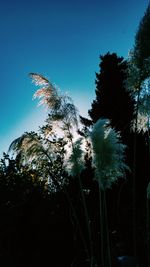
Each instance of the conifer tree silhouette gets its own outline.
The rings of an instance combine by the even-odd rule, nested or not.
[[[122,133],[130,128],[130,124],[133,118],[134,105],[134,101],[131,97],[129,93],[126,89],[127,67],[127,63],[122,57],[118,57],[116,53],[109,54],[109,52],[103,56],[100,56],[100,62],[99,66],[100,68],[100,72],[96,74],[96,89],[95,91],[96,95],[96,99],[93,101],[91,109],[88,112],[90,117],[94,123],[100,118],[108,118],[111,122],[111,126]]]

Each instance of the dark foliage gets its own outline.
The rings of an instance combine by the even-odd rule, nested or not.
[[[41,182],[38,178],[38,173],[29,170],[22,166],[18,169],[16,160],[11,160],[6,154],[1,161],[0,172],[0,265],[6,267],[10,266],[14,267],[35,266],[46,266],[47,264],[58,267],[63,265],[69,267],[73,257],[73,242],[72,225],[70,221],[70,217],[68,205],[66,198],[63,193],[59,192],[56,194],[49,194],[46,187],[45,182]]]
[[[111,120],[111,126],[118,130],[122,132],[130,128],[130,124],[133,118],[134,104],[133,100],[126,89],[127,67],[127,63],[122,57],[118,57],[115,53],[112,54],[108,53],[105,55],[100,57],[100,62],[99,66],[100,68],[100,72],[96,74],[96,99],[92,102],[92,107],[89,111],[89,115],[94,123],[100,118],[107,118]]]
[[[144,15],[141,20],[135,37],[135,43],[133,52],[134,60],[134,64],[140,69],[141,73],[141,79],[143,80],[148,77],[149,77],[149,68],[150,50],[150,9],[150,4],[149,4],[146,10]]]

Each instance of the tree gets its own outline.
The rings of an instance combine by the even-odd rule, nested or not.
[[[130,128],[130,124],[133,118],[134,106],[134,101],[131,97],[129,93],[126,89],[127,69],[127,63],[122,57],[118,57],[115,53],[112,54],[108,53],[103,56],[100,56],[100,62],[99,66],[100,68],[100,72],[96,74],[96,99],[93,101],[92,106],[88,113],[94,123],[100,118],[106,118],[110,120],[112,128],[114,126],[116,130],[121,131],[121,135]]]
[[[140,22],[139,25],[135,38],[135,42],[133,50],[133,55],[132,55],[134,59],[134,64],[140,71],[140,78],[142,81],[149,77],[150,70],[149,66],[150,60],[150,20],[150,4],[149,4],[145,12],[145,13]]]
[[[129,92],[134,98],[136,102],[135,107],[134,135],[133,162],[133,169],[132,167],[133,175],[133,186],[132,184],[133,190],[133,238],[134,252],[136,255],[137,243],[137,239],[136,230],[138,227],[136,226],[137,210],[137,205],[136,207],[137,199],[136,195],[140,191],[136,191],[139,177],[138,169],[137,164],[139,155],[138,154],[138,150],[139,144],[137,143],[139,132],[142,134],[146,131],[145,135],[147,135],[147,141],[145,142],[148,150],[150,141],[149,134],[149,119],[150,113],[149,109],[150,95],[149,91],[150,71],[150,29],[149,31],[150,23],[150,4],[149,4],[143,17],[140,22],[135,38],[135,43],[133,48],[131,51],[130,56],[128,62],[128,81],[127,83]],[[149,173],[148,166],[144,167],[145,163],[140,167],[143,169],[143,173]],[[143,180],[144,185],[148,183],[146,175],[144,175]],[[149,153],[146,153],[146,161],[149,162]],[[146,186],[144,187],[145,191],[144,193],[146,197],[146,195]],[[144,199],[144,195],[143,197],[142,202]]]
[[[150,30],[150,2],[139,24],[139,26],[135,36],[135,42],[133,48],[130,52],[130,55],[128,61],[128,79],[127,86],[128,84],[128,89],[136,101],[136,106],[135,127],[135,131],[138,131],[138,126],[140,126],[142,119],[144,120],[145,118],[145,126],[143,123],[142,127],[143,129],[143,126],[148,129],[149,129],[149,120],[150,112],[149,108],[150,98],[149,86],[150,82]]]

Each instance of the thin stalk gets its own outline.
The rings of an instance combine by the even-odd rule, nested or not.
[[[146,217],[146,233],[147,249],[147,255],[148,267],[150,267],[150,258],[149,254],[150,248],[150,205],[149,207],[150,200],[148,196],[147,195],[146,204],[146,214],[147,212]],[[148,130],[148,154],[150,160],[150,142],[149,127],[150,127],[149,122],[149,116],[148,118],[148,126],[147,124]]]
[[[100,212],[100,235],[101,253],[101,266],[103,267],[107,266],[111,267],[111,262],[110,247],[109,236],[108,227],[107,210],[106,199],[105,188],[102,192],[102,190],[99,183],[99,198],[100,204],[99,202]],[[106,249],[104,245],[105,239],[104,241],[105,236],[106,234]]]
[[[147,261],[148,267],[150,266],[150,258],[149,254],[150,248],[150,228],[149,230],[150,226],[149,228],[150,223],[149,208],[149,200],[147,197],[146,204],[146,214],[147,212],[146,217],[147,217],[146,220],[147,218],[146,227],[146,239],[147,243],[146,241],[147,245]]]
[[[149,135],[150,129],[150,119],[148,115],[147,131],[148,133],[148,155],[150,161],[150,133]]]
[[[87,255],[88,257],[89,255],[89,254],[85,239],[83,233],[82,229],[81,228],[77,214],[75,209],[73,205],[70,197],[67,191],[65,189],[64,192],[66,196],[68,202],[70,206],[73,213],[73,215],[76,221],[78,227],[82,242],[83,242],[84,248]],[[56,188],[60,190],[60,186],[56,179],[55,178],[51,176],[52,179],[55,185],[56,186],[58,187]]]
[[[108,224],[107,211],[106,196],[105,189],[104,191],[104,205],[105,219],[106,234],[107,246],[108,260],[108,266],[111,267],[111,261],[110,246],[109,233],[108,228]]]
[[[133,153],[133,176],[132,193],[132,205],[133,209],[132,218],[133,236],[133,251],[135,258],[136,256],[136,224],[136,188],[136,162],[137,144],[137,134],[138,116],[139,105],[140,93],[141,89],[140,88],[140,84],[139,87],[137,98],[137,102],[135,118],[135,131],[134,136]]]
[[[90,223],[87,207],[84,194],[83,189],[82,183],[80,177],[80,176],[81,175],[77,174],[79,186],[80,191],[83,205],[84,210],[85,218],[88,234],[90,249],[90,255],[91,253],[90,262],[90,266],[93,267],[94,267],[94,255],[93,248],[92,237],[91,232]],[[71,134],[69,125],[67,123],[67,128],[69,135],[70,139],[69,139],[71,144],[73,153],[74,153],[74,145],[72,140],[72,136]],[[75,159],[75,160],[77,164],[76,157]]]
[[[81,196],[83,204],[85,216],[85,218],[87,226],[89,241],[90,246],[91,258],[91,267],[95,266],[94,265],[94,258],[93,247],[91,233],[90,224],[89,217],[87,209],[87,204],[86,206],[85,198],[82,185],[81,180],[79,175],[78,174],[79,189],[80,187]]]
[[[81,228],[77,214],[75,209],[73,205],[70,197],[67,191],[65,189],[64,192],[68,201],[69,204],[71,208],[75,219],[78,227],[79,228],[79,232],[81,237],[81,239],[83,243],[85,251],[88,257],[89,255],[89,254],[85,239],[83,233],[82,229]],[[54,184],[58,190],[60,190],[60,186],[58,182],[53,175],[52,176],[49,170],[49,172],[50,176]],[[51,163],[52,163],[52,161],[47,152],[45,151],[46,156],[47,156]]]
[[[101,265],[102,267],[106,266],[104,264],[104,242],[103,244],[104,240],[104,230],[103,219],[103,215],[102,200],[102,191],[100,187],[101,186],[99,182],[99,200],[100,216],[100,239],[101,249],[100,247],[101,251]]]

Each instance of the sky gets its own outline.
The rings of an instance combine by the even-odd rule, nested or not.
[[[37,107],[37,101],[33,101],[33,95],[37,88],[32,84],[28,74],[32,72],[41,74],[57,85],[63,92],[67,92],[71,96],[81,115],[87,116],[87,112],[95,96],[95,72],[99,72],[99,56],[103,55],[109,51],[111,53],[115,52],[120,56],[127,58],[129,50],[133,47],[135,34],[138,28],[139,23],[150,0],[47,0],[0,0],[0,105],[0,158],[4,150],[6,153],[10,143],[26,131],[37,130],[38,126],[42,125],[46,117],[46,113],[44,109]]]

